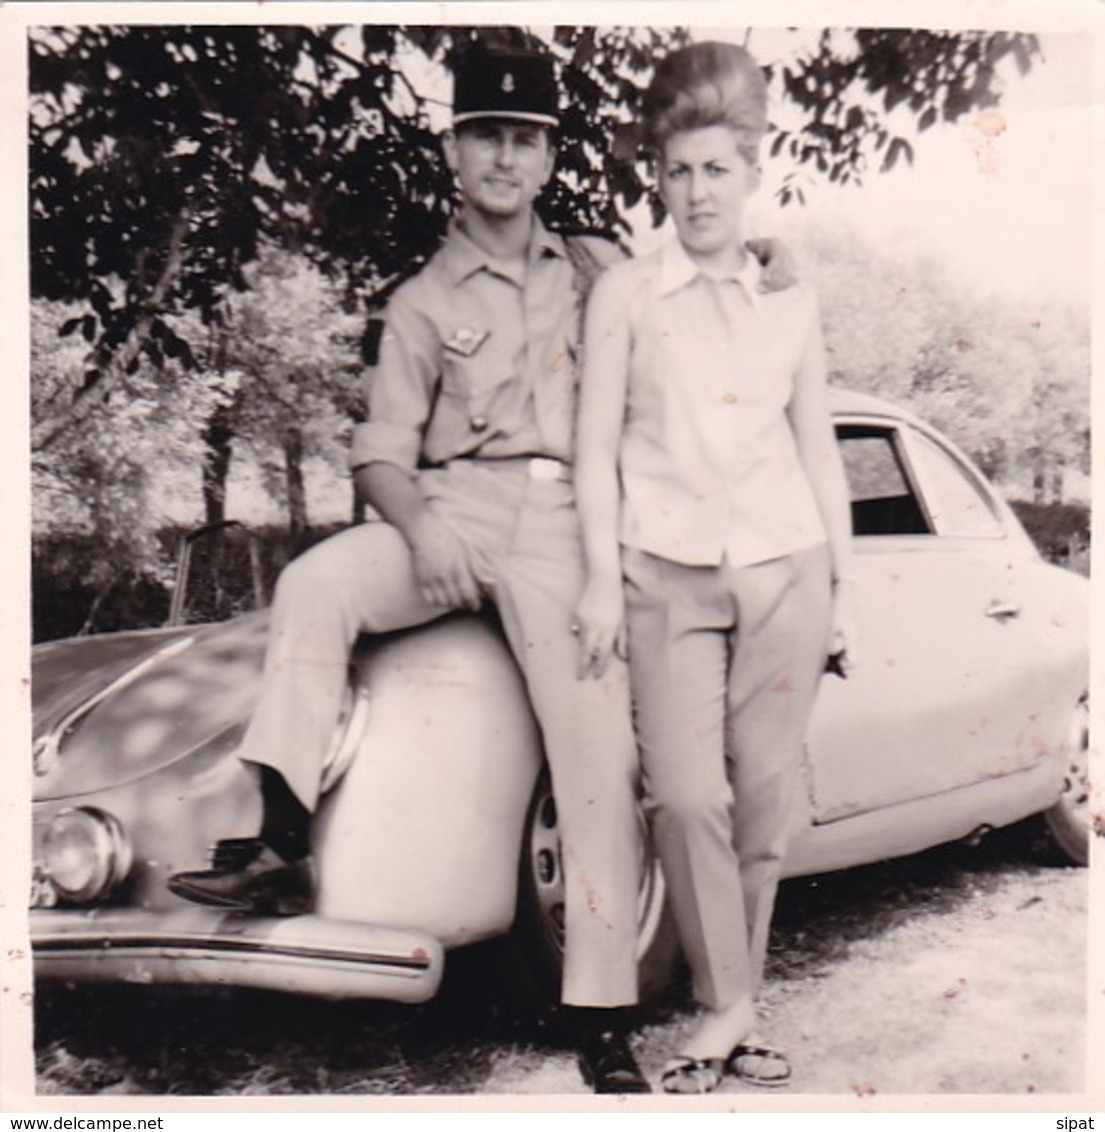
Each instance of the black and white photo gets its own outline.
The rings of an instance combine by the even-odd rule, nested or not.
[[[492,1097],[551,1107],[597,1094],[594,1106],[809,1109],[919,1098],[949,1112],[981,1095],[1004,1107],[1049,1095],[1066,1111],[1101,1100],[1099,836],[1105,822],[1091,737],[1091,575],[1095,15],[1073,0],[1037,17],[1011,1],[982,9],[837,7],[770,17],[762,7],[591,5],[299,5],[9,5],[0,15],[13,95],[4,108],[12,337],[3,608],[13,627],[4,673],[11,738],[4,807],[5,1073],[21,1108],[65,1098],[284,1097],[288,1100]]]

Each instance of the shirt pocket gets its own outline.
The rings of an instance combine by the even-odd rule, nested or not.
[[[431,427],[427,435],[427,454],[433,460],[444,460],[476,451],[489,439],[509,433],[516,423],[511,420],[511,406],[513,399],[513,373],[503,359],[496,359],[492,353],[482,356],[482,350],[470,357],[460,356],[447,352],[444,358],[440,393],[435,406]]]
[[[448,396],[464,400],[479,399],[493,392],[506,381],[510,380],[512,373],[507,361],[485,347],[468,357],[446,350],[443,359],[442,392]]]

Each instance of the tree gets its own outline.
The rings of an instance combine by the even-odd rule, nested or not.
[[[156,366],[168,358],[194,371],[196,343],[176,330],[172,316],[195,310],[204,326],[218,326],[232,294],[246,287],[245,270],[268,240],[343,274],[349,293],[380,292],[424,260],[436,246],[451,208],[452,189],[431,124],[441,81],[453,60],[477,38],[537,42],[561,61],[566,94],[560,169],[543,205],[552,223],[615,230],[626,225],[625,211],[646,198],[659,218],[639,146],[639,103],[656,57],[691,37],[688,29],[556,27],[544,41],[516,28],[413,27],[75,26],[32,29],[29,39],[32,286],[35,296],[82,304],[81,326],[93,349],[77,390],[33,421],[32,444],[39,451],[55,443],[146,358]],[[826,32],[768,67],[774,90],[797,117],[778,126],[770,153],[837,182],[853,181],[912,157],[908,139],[894,132],[889,116],[905,108],[921,130],[996,101],[996,67],[1009,56],[1025,71],[1039,51],[1034,37],[1002,33],[875,30]],[[802,197],[793,180],[781,189],[783,202]],[[214,421],[208,437],[219,451],[220,434]]]
[[[247,446],[260,460],[274,495],[286,499],[293,542],[299,539],[309,525],[302,462],[317,456],[338,467],[344,467],[350,421],[361,398],[359,346],[364,317],[343,309],[340,288],[302,255],[294,256],[270,245],[244,271],[248,288],[230,301],[218,340],[219,363],[235,383],[232,402],[218,406],[207,429],[220,428],[224,442]],[[214,469],[208,473],[208,489],[222,488]],[[224,474],[228,459],[220,462]]]
[[[50,536],[79,536],[88,552],[76,571],[58,560],[50,564],[55,578],[70,573],[96,593],[85,623],[90,625],[102,600],[124,579],[142,577],[165,583],[169,578],[156,533],[161,521],[151,495],[151,468],[188,470],[199,462],[201,424],[226,397],[226,391],[217,380],[184,380],[179,366],[171,362],[157,370],[147,361],[126,376],[110,399],[89,409],[80,429],[68,430],[49,448],[32,454],[33,532],[37,543],[48,542],[54,555],[68,553],[69,541]],[[79,319],[70,307],[37,299],[31,306],[32,415],[44,416],[50,405],[67,401],[80,386],[86,344],[75,335],[59,333]]]
[[[965,290],[944,264],[928,259],[903,260],[890,255],[852,230],[808,229],[799,238],[809,258],[809,269],[821,297],[831,380],[906,405],[948,433],[993,477],[1010,486],[1028,482],[1036,502],[1062,502],[1067,469],[1089,470],[1090,330],[1087,313],[1057,302],[1004,299]]]

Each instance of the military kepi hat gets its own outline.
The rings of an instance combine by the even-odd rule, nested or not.
[[[453,116],[454,125],[481,118],[507,118],[551,126],[558,125],[558,93],[551,57],[536,52],[512,50],[475,49],[469,52],[457,67],[455,78]]]

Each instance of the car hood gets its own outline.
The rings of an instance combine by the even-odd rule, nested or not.
[[[214,738],[242,725],[251,712],[256,699],[268,620],[268,611],[255,612],[222,624],[112,634],[42,644],[32,650],[35,754],[34,799],[54,799],[101,791],[148,775],[210,743]]]

